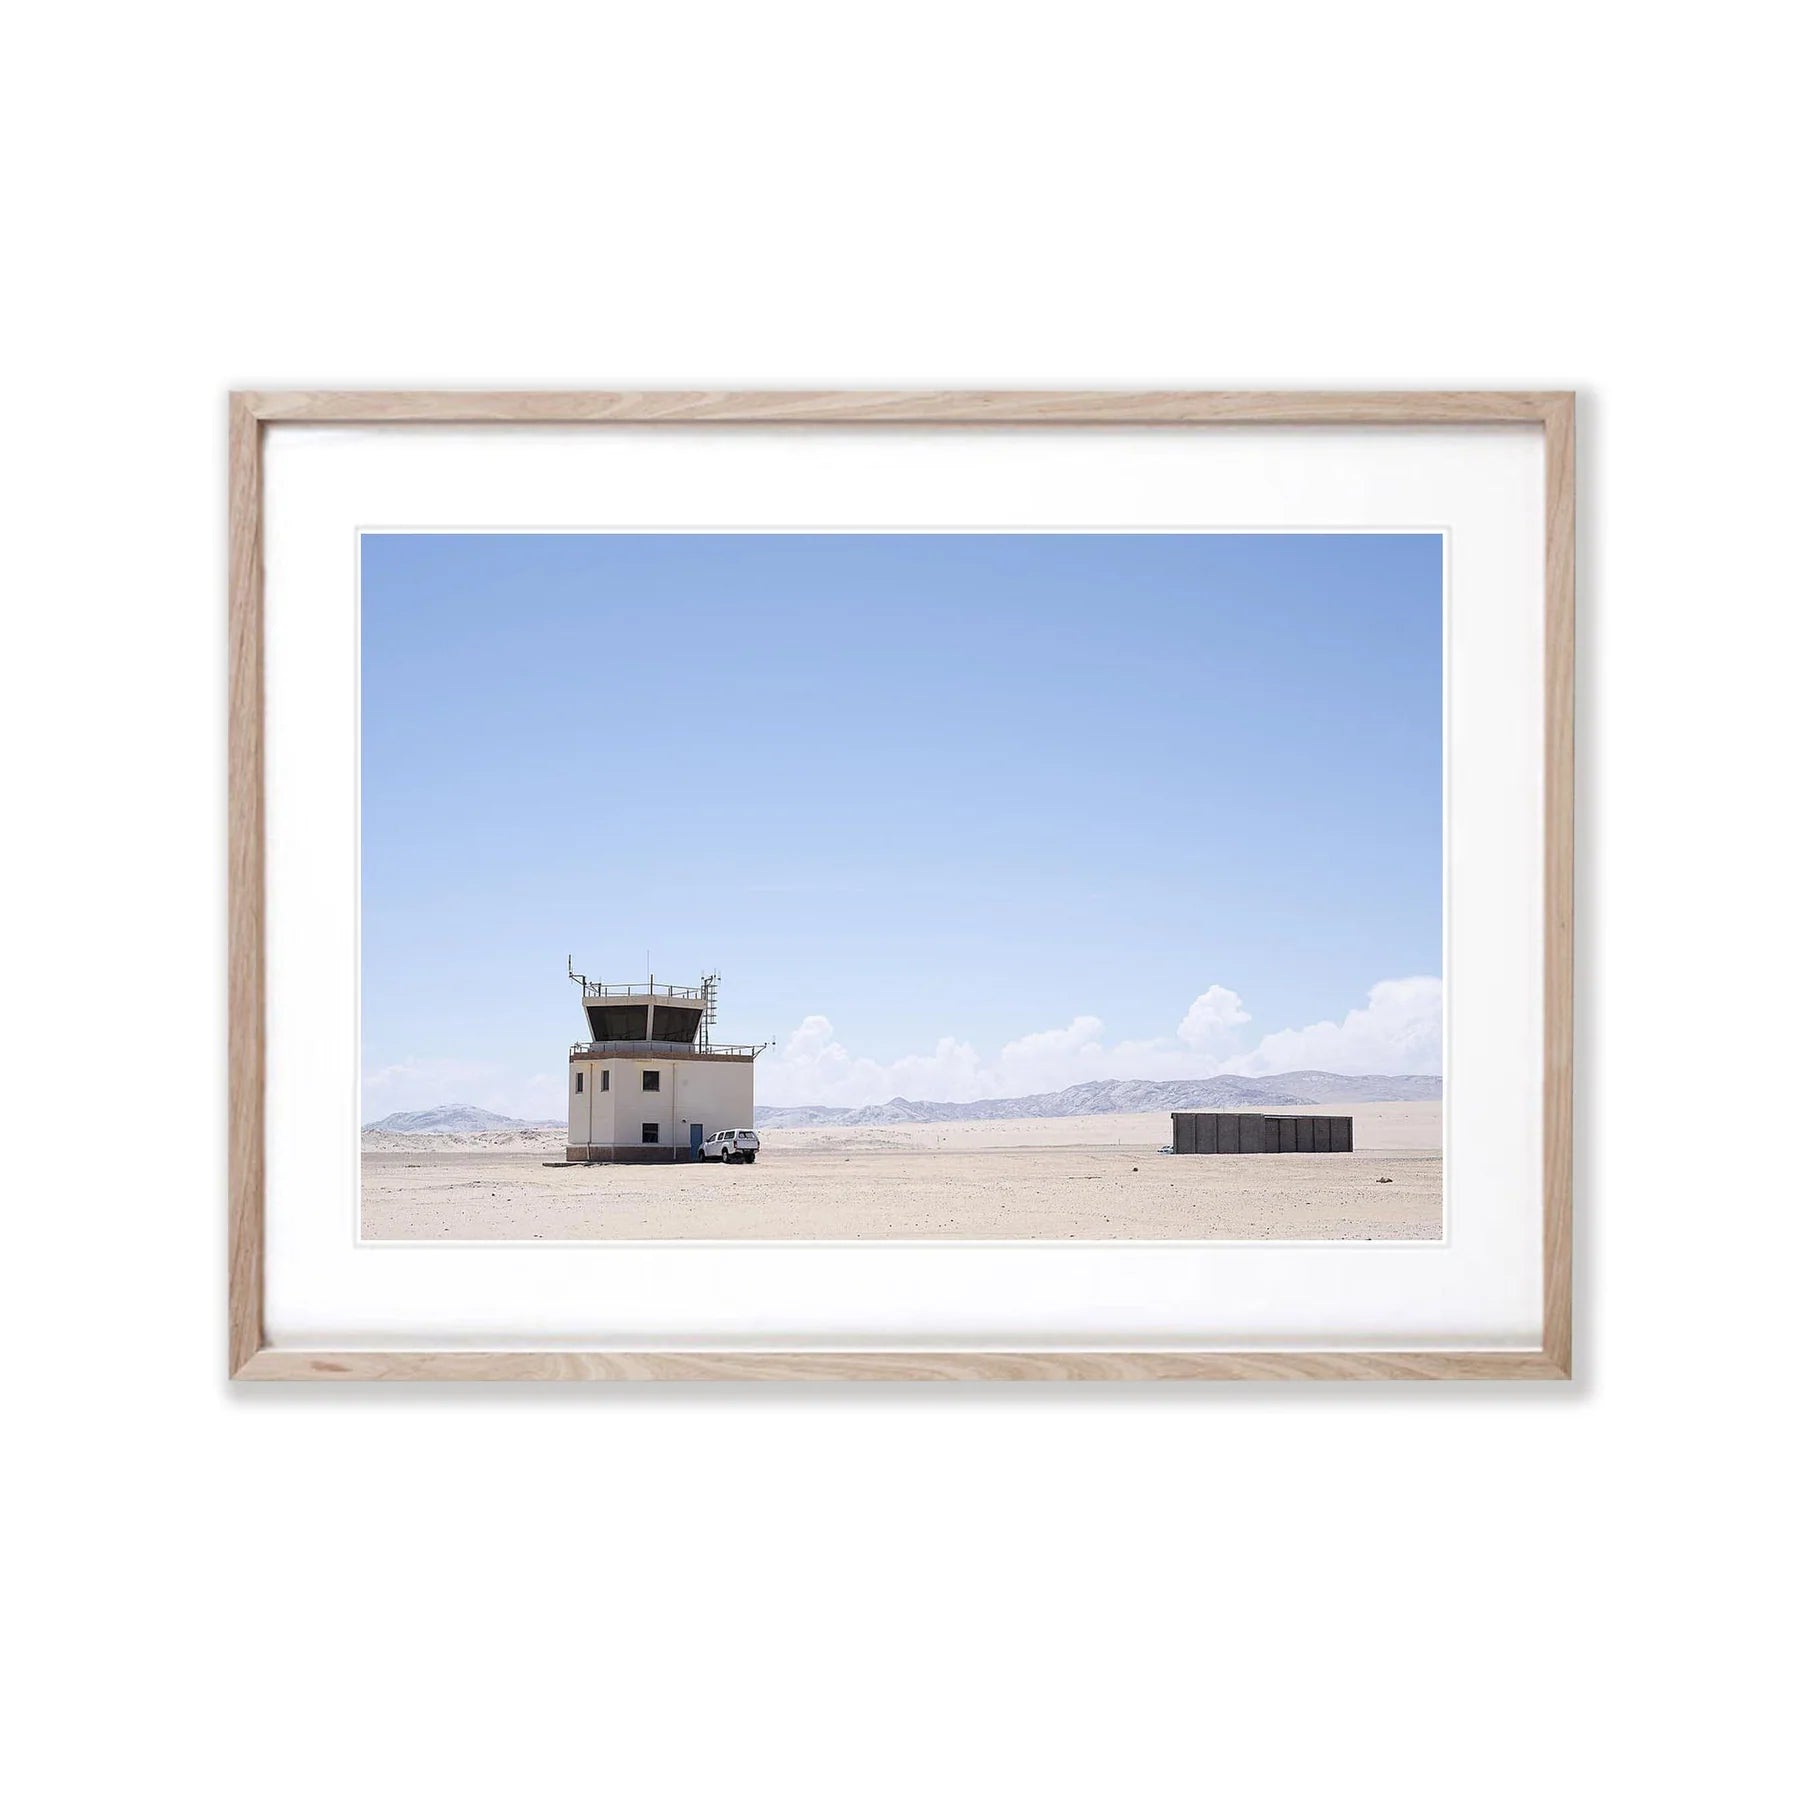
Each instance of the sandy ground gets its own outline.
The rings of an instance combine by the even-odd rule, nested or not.
[[[1168,1113],[872,1127],[821,1127],[763,1131],[763,1152],[754,1166],[562,1164],[563,1133],[363,1135],[363,1236],[381,1239],[1197,1239],[1433,1239],[1442,1233],[1441,1107],[1431,1101],[1330,1109],[1353,1114],[1358,1148],[1352,1155],[1167,1156],[1156,1153],[1171,1133]]]

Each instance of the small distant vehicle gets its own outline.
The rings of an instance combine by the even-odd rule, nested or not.
[[[760,1147],[759,1135],[751,1129],[727,1129],[712,1133],[703,1140],[700,1149],[700,1159],[731,1162],[754,1163]]]

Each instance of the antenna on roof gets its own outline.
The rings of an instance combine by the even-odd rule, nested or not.
[[[717,990],[721,978],[717,971],[702,976],[701,989],[703,1004],[701,1027],[702,1048],[710,1049],[712,1027],[716,1023],[717,1009]]]

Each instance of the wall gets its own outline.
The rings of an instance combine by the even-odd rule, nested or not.
[[[673,1111],[678,1142],[687,1142],[689,1122],[703,1123],[707,1132],[734,1127],[751,1127],[754,1122],[754,1064],[748,1060],[725,1062],[678,1061],[673,1065],[674,1079]]]
[[[589,1062],[570,1064],[570,1124],[568,1138],[570,1144],[614,1143],[617,1065]],[[578,1096],[573,1092],[577,1071],[583,1075],[583,1093]],[[612,1071],[612,1079],[603,1084],[603,1071]]]
[[[662,1146],[688,1144],[690,1122],[701,1122],[707,1131],[753,1123],[753,1063],[745,1061],[705,1062],[675,1058],[651,1060],[612,1059],[575,1065],[587,1071],[587,1087],[593,1095],[574,1096],[571,1072],[571,1144],[641,1144],[644,1123],[657,1123]],[[642,1077],[647,1070],[658,1073],[660,1084],[655,1093],[643,1090]],[[604,1093],[599,1088],[601,1068],[611,1072],[611,1085]]]
[[[10,34],[11,262],[1,725],[9,784],[5,1362],[16,1672],[6,1753],[21,1793],[116,1796],[169,1780],[185,1795],[894,1795],[1562,1796],[1767,1793],[1791,1760],[1789,1709],[1792,1171],[1758,1133],[1642,1132],[1645,1108],[1794,1092],[1792,884],[1773,773],[1793,766],[1791,80],[1763,7],[1626,13],[1611,5],[800,8],[533,9],[488,17],[411,7],[31,9]],[[223,1382],[223,398],[229,384],[1578,384],[1583,388],[1580,1384],[1568,1391],[1256,1388],[1167,1391],[229,1392]],[[138,970],[156,1042],[97,1143],[84,1090],[95,965]],[[1254,746],[1206,781],[1255,784]],[[774,805],[745,766],[734,805]]]
[[[592,1112],[595,1095],[593,1091],[598,1085],[597,1075],[586,1065],[569,1063],[567,1079],[567,1142],[572,1145],[592,1142]]]
[[[659,1144],[666,1146],[675,1141],[672,1129],[674,1088],[672,1065],[669,1061],[633,1061],[613,1062],[613,1094],[614,1100],[613,1141],[619,1143],[642,1144],[642,1126],[653,1122],[659,1129]],[[654,1074],[659,1082],[655,1091],[644,1091],[645,1074]]]

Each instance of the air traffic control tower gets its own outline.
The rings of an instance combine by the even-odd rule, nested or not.
[[[598,983],[574,972],[570,957],[568,977],[579,986],[587,1037],[570,1047],[567,1159],[572,1162],[675,1162],[696,1159],[703,1138],[716,1130],[752,1127],[754,1120],[754,1061],[764,1046],[721,1044],[713,1040],[719,975],[706,975],[698,985]]]

